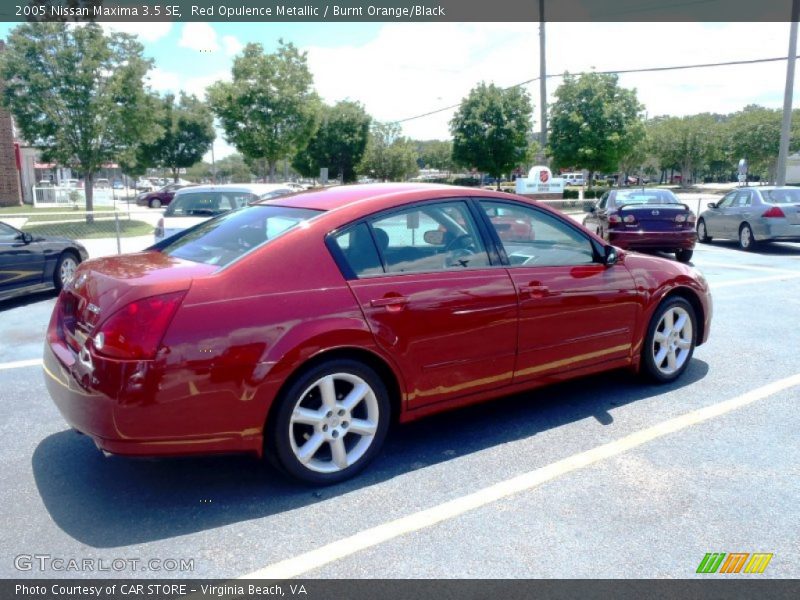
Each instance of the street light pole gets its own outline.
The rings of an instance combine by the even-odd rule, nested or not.
[[[547,143],[547,101],[546,78],[545,29],[544,0],[539,0],[540,38],[540,111],[541,133],[540,140],[542,147],[542,154]]]
[[[800,16],[800,0],[793,0],[792,7],[789,50],[788,54],[784,101],[776,179],[776,184],[780,186],[785,185],[790,133],[791,127],[793,93],[795,64],[795,60],[797,52],[797,42],[798,20]]]

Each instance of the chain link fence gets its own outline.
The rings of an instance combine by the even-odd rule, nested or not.
[[[72,209],[66,208],[39,208],[34,212],[23,212],[0,213],[0,220],[35,237],[61,237],[76,240],[85,246],[92,258],[100,256],[140,251],[154,243],[154,229],[164,211],[157,210],[126,207],[116,210],[112,207],[98,207],[91,212],[76,206]]]

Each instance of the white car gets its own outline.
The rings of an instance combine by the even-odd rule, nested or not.
[[[164,239],[228,211],[243,207],[250,203],[293,193],[296,191],[283,184],[228,184],[224,185],[201,185],[179,189],[159,220],[155,230],[155,241],[159,242]]]

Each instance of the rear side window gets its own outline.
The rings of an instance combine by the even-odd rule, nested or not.
[[[169,206],[165,212],[165,216],[215,216],[236,208],[240,208],[258,199],[256,195],[246,192],[211,191],[213,192],[193,192],[179,195]]]
[[[337,235],[333,238],[343,257],[354,274],[359,277],[383,273],[383,267],[371,233],[366,223],[361,223]]]
[[[225,266],[240,257],[321,213],[316,210],[266,205],[255,205],[237,211],[233,211],[189,229],[185,234],[169,238],[152,247],[167,255],[187,260],[214,265]]]

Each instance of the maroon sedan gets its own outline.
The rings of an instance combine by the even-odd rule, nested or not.
[[[588,208],[589,213],[584,220],[584,226],[593,231],[613,245],[626,249],[674,252],[678,261],[687,262],[691,259],[697,239],[695,228],[696,215],[670,191],[662,189],[630,189],[607,191],[596,204]]]
[[[175,193],[180,189],[187,187],[193,184],[179,183],[173,183],[155,191],[142,193],[137,196],[136,203],[140,206],[148,206],[151,208],[160,208],[163,206],[168,206],[174,197]]]
[[[391,421],[406,422],[430,414],[558,381],[616,368],[642,371],[658,382],[674,381],[687,369],[695,347],[708,339],[712,308],[707,283],[692,267],[650,256],[624,253],[555,211],[521,197],[479,189],[415,184],[381,184],[339,187],[275,199],[220,215],[139,253],[85,261],[56,303],[43,352],[45,377],[50,394],[69,425],[91,437],[101,450],[122,455],[173,455],[222,452],[269,453],[291,476],[314,483],[338,482],[360,471],[378,453]]]

